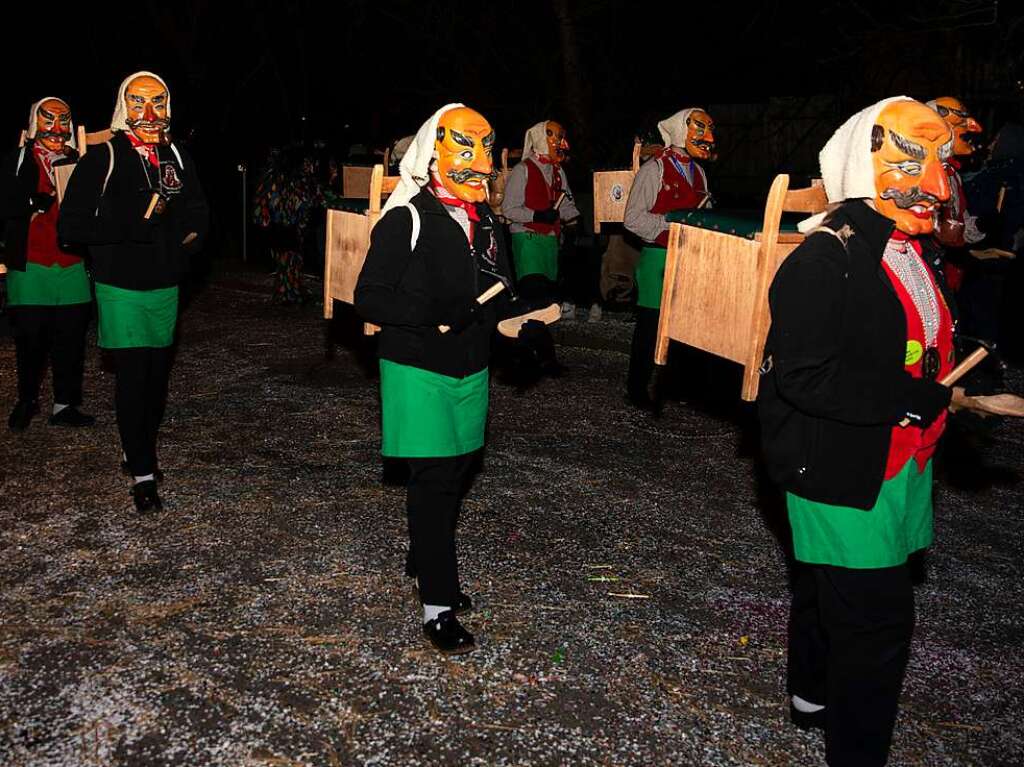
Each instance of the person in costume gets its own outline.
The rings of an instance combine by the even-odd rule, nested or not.
[[[642,408],[656,407],[657,393],[652,396],[655,350],[669,229],[666,214],[676,210],[709,207],[711,200],[706,175],[700,163],[713,160],[715,155],[714,121],[702,108],[686,108],[657,124],[665,147],[638,170],[629,193],[623,219],[624,227],[645,242],[634,270],[637,289],[636,319],[627,378],[627,394],[631,402]]]
[[[483,442],[488,404],[490,342],[499,319],[525,313],[528,308],[511,297],[511,272],[501,226],[486,203],[488,182],[493,176],[494,130],[481,114],[460,104],[450,104],[437,111],[421,128],[400,163],[401,181],[384,206],[381,218],[372,230],[371,243],[355,291],[355,308],[365,320],[381,327],[379,342],[383,456],[402,459],[408,463],[407,508],[410,544],[406,574],[417,578],[424,634],[439,651],[455,654],[474,650],[475,639],[456,618],[473,607],[460,584],[455,532],[462,498]],[[547,330],[543,323],[526,322],[518,337],[527,341]],[[499,282],[505,291],[481,305],[476,298]]]
[[[48,358],[53,376],[53,403],[49,424],[75,427],[92,426],[94,417],[81,412],[86,332],[91,315],[91,285],[81,256],[64,248],[58,238],[55,167],[77,161],[71,109],[65,101],[49,96],[32,105],[24,145],[7,157],[0,173],[0,217],[6,222],[6,251],[8,305],[15,342],[18,398],[7,423],[12,431],[24,431],[39,410],[38,397]]]
[[[125,79],[119,88],[111,125],[114,138],[84,155],[71,177],[57,227],[63,240],[87,245],[91,256],[99,318],[98,343],[111,354],[116,374],[115,406],[122,447],[122,469],[134,478],[132,497],[139,512],[163,507],[155,483],[161,477],[157,462],[157,434],[165,408],[177,316],[179,284],[188,271],[189,256],[200,249],[208,228],[207,204],[191,156],[170,139],[171,99],[166,83],[151,72],[138,72]]]
[[[502,214],[510,222],[511,244],[520,294],[533,298],[555,297],[558,278],[559,252],[563,224],[576,221],[579,215],[562,163],[567,157],[569,147],[564,126],[553,120],[545,120],[528,129],[525,137],[521,161],[509,173],[502,204]],[[569,317],[571,304],[563,303],[563,316]]]
[[[954,367],[952,319],[940,289],[921,256],[921,239],[931,235],[941,205],[950,197],[950,184],[944,166],[953,154],[953,138],[947,125],[926,105],[900,96],[882,101],[852,116],[831,138],[820,154],[821,171],[831,210],[781,266],[770,288],[771,322],[759,398],[764,454],[769,474],[785,491],[796,563],[789,630],[788,681],[792,720],[800,726],[824,728],[827,763],[833,767],[883,765],[887,760],[914,623],[914,598],[908,556],[932,544],[932,458],[950,406],[976,407],[960,390],[937,383]]]

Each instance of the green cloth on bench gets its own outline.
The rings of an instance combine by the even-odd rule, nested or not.
[[[699,228],[712,230],[749,239],[753,238],[763,227],[764,211],[744,210],[699,209],[701,210],[678,210],[666,214],[666,219],[670,222],[678,223]],[[809,215],[804,213],[783,213],[780,224],[780,233],[797,233],[797,223]]]
[[[326,206],[330,209],[334,209],[352,213],[363,214],[367,212],[369,208],[369,202],[368,198],[345,198],[331,194],[325,194],[325,200]]]

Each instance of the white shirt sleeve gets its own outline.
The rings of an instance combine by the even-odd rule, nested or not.
[[[525,195],[527,180],[527,170],[525,162],[521,162],[510,170],[506,184],[502,204],[502,215],[510,221],[519,224],[531,223],[533,219],[533,210],[527,207],[525,201]]]
[[[656,201],[662,185],[663,171],[661,159],[655,159],[641,166],[634,179],[627,201],[623,221],[625,228],[646,242],[653,243],[661,233],[669,228],[664,215],[650,212]]]

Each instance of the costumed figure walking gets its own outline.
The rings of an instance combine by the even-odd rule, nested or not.
[[[883,765],[887,760],[914,624],[914,598],[908,556],[932,544],[932,457],[945,424],[947,406],[982,409],[983,403],[938,383],[954,366],[952,317],[936,281],[921,256],[921,239],[931,235],[941,204],[951,196],[945,165],[952,155],[953,140],[948,126],[926,105],[901,97],[883,100],[851,117],[831,138],[820,154],[822,176],[832,209],[781,266],[770,289],[771,322],[758,404],[768,473],[785,491],[796,561],[789,632],[788,685],[794,723],[824,728],[827,763],[833,767]]]
[[[655,370],[654,358],[669,231],[666,214],[675,210],[710,207],[711,199],[705,172],[700,163],[713,160],[715,155],[714,123],[709,114],[701,108],[686,108],[657,124],[665,148],[639,168],[630,190],[623,218],[624,227],[645,242],[635,269],[635,281],[637,288],[636,319],[627,378],[627,396],[634,405],[646,409],[657,408],[658,394],[653,378]]]
[[[323,203],[323,192],[316,178],[311,157],[295,157],[288,151],[272,150],[254,195],[254,222],[266,231],[268,248],[275,266],[272,301],[281,304],[301,304],[309,300],[309,294],[302,282],[303,255],[311,212]]]
[[[81,412],[86,330],[91,316],[92,291],[81,255],[66,249],[58,238],[55,167],[77,161],[71,110],[65,101],[51,96],[32,104],[24,145],[7,157],[0,171],[0,216],[6,223],[5,246],[9,314],[15,339],[18,399],[7,423],[12,431],[24,431],[39,410],[38,395],[49,360],[52,372],[53,401],[49,424],[78,427],[93,425],[94,417]]]
[[[191,156],[170,140],[171,95],[163,79],[149,72],[137,72],[124,80],[118,91],[111,127],[114,138],[84,155],[71,177],[57,226],[62,240],[87,245],[91,256],[98,310],[98,342],[112,357],[116,374],[115,403],[122,448],[122,470],[133,477],[132,497],[139,512],[163,507],[155,484],[161,477],[157,461],[157,434],[165,409],[178,307],[179,284],[188,271],[190,255],[200,249],[208,228],[208,207]]]
[[[487,414],[490,344],[498,320],[526,312],[527,308],[511,298],[511,272],[501,226],[487,205],[486,183],[493,177],[494,130],[482,115],[460,104],[450,104],[437,111],[420,129],[400,164],[401,182],[390,197],[372,233],[371,243],[355,292],[355,307],[364,319],[381,327],[379,342],[383,456],[405,459],[409,468],[407,495],[409,550],[405,574],[417,578],[424,634],[440,652],[455,654],[475,649],[474,638],[455,617],[472,609],[472,601],[461,588],[455,535],[462,500],[483,441]],[[534,320],[525,324],[518,337],[528,339],[548,334],[543,324]],[[481,303],[477,298],[498,290],[497,297]]]

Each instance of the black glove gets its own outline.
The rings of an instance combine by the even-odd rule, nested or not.
[[[559,219],[559,213],[554,207],[543,210],[534,211],[533,216],[533,223],[549,224],[550,225],[556,223]]]
[[[35,193],[30,195],[29,200],[32,212],[46,213],[56,200],[54,195],[39,193]]]
[[[479,320],[482,306],[474,299],[462,299],[464,300],[450,302],[442,308],[439,315],[441,319],[438,324],[448,326],[449,332],[454,333],[461,332]]]
[[[542,371],[554,376],[560,375],[562,369],[557,360],[554,341],[546,324],[538,320],[528,320],[522,326],[518,334],[518,340],[525,345]]]
[[[140,217],[129,225],[127,233],[127,239],[134,242],[143,243],[151,243],[155,240],[157,220],[155,216],[148,219]]]

